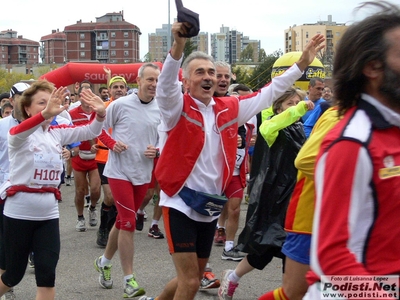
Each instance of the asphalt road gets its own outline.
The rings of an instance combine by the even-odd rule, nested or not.
[[[118,254],[113,259],[112,277],[114,281],[114,288],[108,290],[101,288],[98,283],[98,275],[93,266],[94,259],[103,254],[104,250],[96,245],[96,237],[97,227],[89,227],[86,232],[75,232],[76,212],[74,204],[74,189],[73,182],[71,187],[62,186],[63,201],[59,204],[60,212],[61,252],[57,268],[56,289],[56,299],[64,300],[99,299],[123,299],[123,277]],[[175,270],[168,251],[166,239],[156,240],[147,236],[153,210],[151,202],[146,209],[149,219],[145,222],[143,232],[135,232],[135,246],[134,269],[138,283],[146,289],[146,295],[157,296],[169,280],[175,276]],[[281,260],[275,259],[262,271],[255,270],[241,278],[233,299],[238,300],[254,300],[267,291],[280,286],[282,275],[282,265]],[[28,267],[24,279],[14,289],[17,299],[26,300],[35,299],[36,289],[34,270]],[[221,260],[222,248],[214,246],[212,251],[210,262],[214,273],[220,278],[223,269],[235,269],[237,262]],[[195,300],[212,299],[218,299],[217,288],[204,291],[199,291]],[[240,233],[244,223],[247,207],[244,201],[241,207],[241,215],[238,233]],[[162,220],[159,226],[164,233]],[[88,219],[86,210],[84,216]]]

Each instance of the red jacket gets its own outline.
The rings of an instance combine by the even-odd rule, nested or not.
[[[185,94],[183,108],[181,117],[176,126],[168,132],[168,137],[156,167],[155,174],[161,188],[167,195],[171,197],[178,193],[181,189],[194,168],[195,164],[203,149],[205,140],[203,117],[197,105],[190,95]],[[216,103],[213,107],[216,118],[216,125],[221,137],[222,150],[224,155],[224,164],[222,189],[224,190],[231,179],[236,161],[237,137],[238,128],[237,119],[239,106],[238,99],[234,97],[224,97],[223,99],[219,98],[214,98]]]

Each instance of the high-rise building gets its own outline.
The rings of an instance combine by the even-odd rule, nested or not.
[[[253,62],[258,62],[259,53],[260,49],[260,41],[251,40],[246,35],[244,38],[243,33],[236,30],[230,30],[230,28],[222,25],[219,33],[211,34],[211,56],[217,61],[224,61],[229,63],[234,64],[241,61],[241,54],[245,48],[249,45],[251,45],[253,49],[253,54],[251,60]]]
[[[9,29],[0,32],[0,64],[6,65],[7,64],[20,64],[31,65],[39,63],[39,43],[31,40],[25,39],[22,35],[18,36],[16,31],[11,30],[13,29]]]
[[[168,49],[168,38],[171,38],[169,45],[172,45],[173,39],[170,33],[171,29],[170,30],[171,25],[163,24],[161,28],[156,28],[156,32],[148,34],[148,49],[149,47],[148,58],[152,61],[156,61],[163,62],[170,49]],[[202,51],[208,53],[208,32],[200,32],[196,37],[192,37],[190,40],[197,51]]]
[[[76,61],[98,61],[104,63],[133,63],[139,61],[139,37],[141,34],[140,30],[137,26],[127,22],[124,19],[123,12],[117,13],[107,13],[106,15],[96,18],[96,22],[83,22],[80,19],[76,24],[65,26],[63,33],[65,36],[65,52],[63,62]],[[43,59],[44,62],[53,60],[52,53],[57,52],[57,55],[54,55],[54,59],[61,60],[60,52],[64,52],[60,48],[63,43],[59,34],[53,32],[51,35],[42,37]],[[50,46],[57,47],[57,51]]]
[[[154,61],[163,62],[170,49],[168,49],[168,38],[170,38],[170,42],[169,45],[172,45],[173,38],[171,34],[169,34],[171,25],[163,24],[161,28],[156,28],[156,33],[148,33],[148,47],[149,51],[147,55],[150,61]]]

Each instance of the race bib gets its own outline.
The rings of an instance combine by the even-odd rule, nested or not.
[[[62,159],[60,154],[54,154],[34,153],[34,166],[33,173],[31,177],[31,184],[36,185],[43,185],[48,186],[55,185],[57,186],[60,182],[63,169],[62,164]]]
[[[240,168],[245,156],[245,150],[244,148],[242,149],[237,149],[236,158],[236,162],[235,167],[239,169]]]

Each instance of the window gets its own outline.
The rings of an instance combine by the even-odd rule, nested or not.
[[[38,58],[36,57],[38,56],[34,55],[34,59]]]
[[[116,46],[116,42],[115,41],[111,41],[111,47],[115,47]]]
[[[37,48],[34,47],[33,50],[33,52],[36,52]]]
[[[129,42],[127,41],[124,42],[124,47],[128,47],[129,46]]]
[[[111,51],[111,56],[116,56],[116,51],[114,50]]]
[[[128,37],[129,36],[129,32],[125,31],[123,34],[124,37]]]
[[[5,49],[4,45],[3,47],[2,45],[2,51],[6,50]]]
[[[306,38],[310,37],[309,36],[308,32],[306,32]]]
[[[85,52],[83,51],[80,52],[80,57],[85,57]]]
[[[85,33],[80,33],[80,39],[84,39],[85,37]]]
[[[116,33],[115,32],[111,32],[111,34],[110,34],[112,38],[115,38],[116,37]]]
[[[3,60],[5,57],[5,55],[3,53],[2,56]]]
[[[124,56],[129,56],[129,51],[124,51]]]
[[[80,43],[80,48],[85,48],[85,43],[81,42],[83,43]]]

